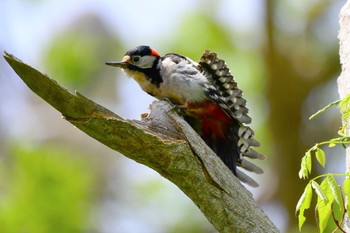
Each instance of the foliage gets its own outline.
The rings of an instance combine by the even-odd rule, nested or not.
[[[304,214],[305,210],[309,209],[311,205],[313,190],[314,190],[317,196],[316,213],[318,226],[320,232],[324,232],[326,228],[331,224],[330,220],[331,216],[336,226],[335,232],[338,229],[344,232],[341,226],[346,213],[350,213],[349,204],[346,204],[345,199],[350,200],[350,173],[345,173],[343,174],[323,174],[311,179],[305,188],[305,189],[296,206],[296,213],[298,214],[299,226],[300,231],[306,220]],[[337,145],[342,145],[345,149],[345,145],[350,143],[350,137],[345,130],[345,126],[344,125],[338,133],[340,137],[334,138],[324,142],[318,143],[307,151],[302,159],[299,174],[300,179],[308,179],[312,169],[312,157],[314,156],[319,164],[324,167],[326,163],[326,155],[321,146],[328,145],[328,147],[334,147]],[[349,107],[350,101],[350,95],[342,100],[338,100],[331,103],[310,117],[312,119],[332,106],[339,105],[343,116],[343,122],[347,122],[350,115],[350,111]],[[337,176],[342,176],[346,178],[343,184],[343,190],[337,183],[334,177]],[[340,219],[336,217],[340,214]],[[316,182],[322,179],[320,183]]]
[[[123,50],[118,40],[112,35],[109,32],[103,23],[99,18],[92,15],[86,15],[72,23],[68,29],[58,33],[45,50],[45,54],[43,56],[43,63],[48,72],[59,78],[57,80],[70,87],[82,89],[92,87],[96,91],[96,81],[101,85],[101,79],[105,72],[109,72],[104,66],[103,61],[116,56],[117,55],[112,53],[119,50]]]
[[[80,232],[89,230],[89,219],[91,211],[91,203],[93,182],[91,170],[85,160],[78,156],[64,150],[50,147],[30,148],[18,145],[14,145],[8,157],[3,157],[0,164],[1,177],[0,182],[1,187],[0,204],[0,218],[1,232],[34,232],[38,233],[43,232]]]

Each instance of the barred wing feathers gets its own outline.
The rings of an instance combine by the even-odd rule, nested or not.
[[[202,56],[199,62],[199,69],[208,79],[210,83],[205,86],[207,96],[219,104],[222,109],[235,121],[238,128],[234,130],[235,136],[234,138],[238,138],[237,145],[240,150],[240,157],[237,162],[238,166],[248,171],[254,172],[259,174],[264,172],[261,168],[248,161],[244,157],[263,160],[265,157],[251,148],[260,146],[259,142],[254,139],[254,131],[249,127],[245,125],[251,123],[251,119],[248,115],[248,109],[246,106],[246,101],[242,96],[242,92],[238,87],[226,64],[222,59],[218,58],[217,54],[207,50]],[[237,173],[238,178],[243,182],[253,186],[258,186],[256,182],[248,176],[239,170]]]

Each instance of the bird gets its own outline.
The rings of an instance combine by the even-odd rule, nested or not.
[[[246,125],[252,122],[247,110],[246,101],[242,96],[242,92],[238,87],[225,61],[219,58],[216,53],[206,50],[198,63],[185,56],[174,53],[168,53],[162,56],[154,49],[146,45],[142,45],[127,51],[121,61],[106,62],[107,65],[121,68],[126,74],[137,82],[143,91],[160,100],[166,99],[183,110],[182,115],[189,124],[201,137],[204,141],[240,181],[254,187],[259,187],[258,183],[240,169],[259,174],[263,173],[262,169],[245,158],[264,160],[265,156],[256,151],[251,147],[257,147],[261,145],[254,137],[254,131]]]

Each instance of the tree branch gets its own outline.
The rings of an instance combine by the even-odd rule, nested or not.
[[[4,58],[27,85],[33,91],[56,109],[61,112],[65,119],[87,134],[109,147],[140,163],[153,169],[179,187],[198,207],[219,232],[279,232],[275,225],[271,222],[252,197],[251,193],[247,191],[215,154],[209,149],[203,141],[184,120],[171,110],[171,106],[165,101],[156,101],[151,106],[151,113],[140,121],[123,119],[114,113],[90,100],[78,93],[72,94],[48,77],[9,54],[5,52]]]

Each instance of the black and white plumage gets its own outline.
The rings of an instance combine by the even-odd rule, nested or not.
[[[186,57],[173,53],[169,53],[162,57],[154,50],[147,46],[140,46],[128,51],[123,58],[121,62],[110,62],[105,64],[122,68],[126,74],[136,80],[143,90],[149,94],[159,99],[167,98],[174,104],[183,106],[185,109],[184,118],[202,138],[206,143],[221,159],[225,164],[241,181],[255,187],[259,185],[256,182],[237,168],[237,166],[249,171],[261,174],[263,170],[246,159],[246,157],[253,159],[263,159],[265,157],[251,148],[259,146],[259,144],[254,138],[254,133],[252,129],[245,125],[251,122],[246,105],[246,101],[242,96],[242,91],[238,89],[237,84],[223,60],[219,59],[215,53],[206,50],[198,63],[197,63]]]

